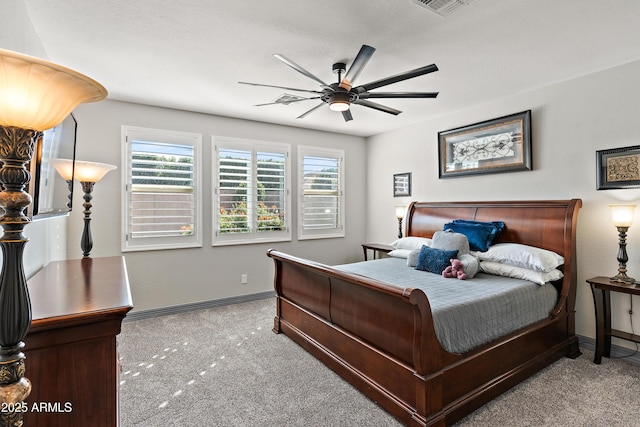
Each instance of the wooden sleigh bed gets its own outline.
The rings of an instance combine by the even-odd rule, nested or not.
[[[558,301],[547,318],[462,354],[450,353],[442,347],[436,335],[429,299],[420,289],[392,287],[383,282],[273,250],[267,253],[275,262],[276,316],[274,320],[274,333],[284,333],[406,425],[427,426],[451,425],[508,389],[564,356],[575,358],[581,354],[574,329],[576,284],[576,223],[581,200],[476,202],[411,203],[406,220],[406,236],[430,237],[450,220],[503,221],[506,225],[496,242],[520,243],[553,251],[564,257],[563,279],[553,283],[558,291]]]

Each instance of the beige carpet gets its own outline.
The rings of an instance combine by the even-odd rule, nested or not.
[[[118,340],[122,366],[120,395],[122,427],[198,426],[400,426],[397,421],[286,337],[272,333],[275,302],[270,299],[124,323]],[[593,365],[591,351],[576,360],[563,359],[483,407],[460,422],[456,426],[640,426],[640,367],[621,360],[603,359],[602,365]]]

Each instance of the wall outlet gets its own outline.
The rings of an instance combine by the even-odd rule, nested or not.
[[[248,275],[246,274],[242,274],[241,277],[241,284],[247,284],[248,282]]]

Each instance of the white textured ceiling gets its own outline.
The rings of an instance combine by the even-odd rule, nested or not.
[[[23,0],[50,60],[88,75],[106,86],[111,99],[363,136],[377,134],[471,106],[640,59],[640,0],[476,0],[445,19],[407,0],[69,0],[61,1]],[[271,56],[279,52],[330,84],[337,79],[330,69],[334,62],[351,62],[363,43],[378,49],[354,84],[362,84],[435,62],[440,71],[372,91],[440,91],[437,99],[375,100],[404,112],[397,117],[360,106],[352,106],[353,121],[345,123],[340,113],[330,111],[326,105],[301,120],[295,118],[317,104],[316,100],[287,105],[252,106],[273,101],[283,93],[300,94],[271,88],[239,85],[239,81],[317,90],[319,85]]]

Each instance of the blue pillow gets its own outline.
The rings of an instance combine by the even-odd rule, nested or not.
[[[417,264],[415,268],[418,270],[426,271],[438,274],[442,274],[446,267],[450,265],[450,260],[457,257],[458,250],[445,250],[433,248],[426,246],[422,246],[418,259]]]
[[[487,251],[492,244],[499,233],[503,230],[505,226],[504,222],[500,221],[484,222],[469,220],[456,219],[451,222],[444,225],[444,230],[452,230],[455,232],[465,234],[469,240],[470,250],[483,252]]]

